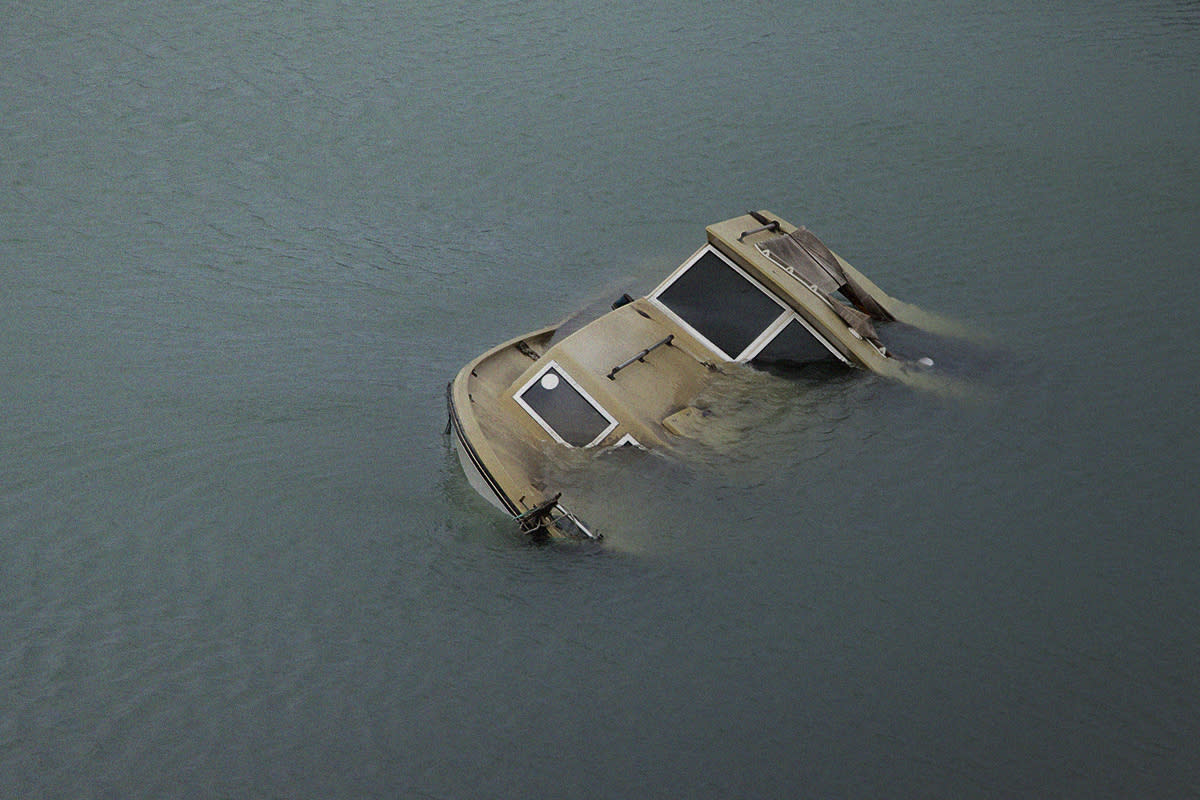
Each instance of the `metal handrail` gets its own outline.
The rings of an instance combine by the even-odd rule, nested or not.
[[[614,380],[617,373],[635,362],[643,361],[648,354],[659,347],[665,345],[670,346],[674,338],[674,334],[669,334],[665,338],[646,348],[622,363],[613,367],[606,377],[611,380]]]
[[[744,231],[739,235],[738,240],[740,242],[744,241],[745,237],[754,234],[769,230],[777,232],[780,230],[780,225],[779,221],[775,220],[756,228]]]

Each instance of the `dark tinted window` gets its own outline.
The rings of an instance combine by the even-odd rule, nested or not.
[[[833,362],[839,360],[821,342],[798,321],[793,320],[754,357],[753,362],[759,364],[799,365],[821,361]]]
[[[731,358],[735,358],[785,311],[769,296],[732,268],[711,250],[706,250],[697,261],[656,297],[661,302]]]
[[[530,408],[566,442],[575,446],[587,446],[608,429],[612,423],[555,368],[551,367],[542,376],[523,391],[520,396],[524,403]]]

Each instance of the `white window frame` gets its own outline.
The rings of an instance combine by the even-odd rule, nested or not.
[[[523,393],[542,378],[549,370],[554,369],[560,377],[568,383],[597,411],[607,420],[608,424],[600,434],[583,447],[592,447],[599,443],[617,427],[618,421],[569,374],[556,360],[550,360],[514,393],[513,399],[545,430],[559,443],[571,448],[578,447],[568,442],[521,397]]]
[[[831,345],[829,341],[820,333],[816,330],[802,317],[794,312],[792,312],[792,319],[789,319],[789,323],[793,320],[800,323],[811,335],[833,355],[839,360],[846,364],[852,363],[841,352]],[[769,340],[753,354],[756,355],[771,341]],[[781,333],[786,326],[786,324],[777,331]]]
[[[651,302],[705,347],[724,360],[743,363],[752,359],[792,321],[797,321],[837,358],[846,363],[847,359],[805,320],[777,296],[713,245],[705,244],[668,276],[648,297]],[[780,316],[768,326],[736,356],[730,356],[657,298],[708,252],[712,253],[780,307]]]
[[[616,449],[626,445],[630,445],[642,450],[646,449],[631,434],[627,433],[611,446],[611,449]]]

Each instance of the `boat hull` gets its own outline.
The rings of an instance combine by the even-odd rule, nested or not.
[[[549,490],[530,467],[541,462],[534,440],[513,421],[521,417],[508,393],[511,383],[532,365],[549,344],[557,326],[551,326],[513,339],[487,352],[464,367],[447,388],[449,422],[448,429],[461,465],[470,485],[489,503],[514,518],[521,530],[535,538],[596,539],[596,535],[558,502],[561,495]]]
[[[470,443],[465,437],[449,391],[448,392],[449,433],[461,467],[470,484],[481,497],[501,511],[513,515],[519,513],[516,508],[487,469]]]

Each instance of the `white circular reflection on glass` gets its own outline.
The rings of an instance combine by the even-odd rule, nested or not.
[[[559,376],[553,372],[548,372],[540,379],[540,384],[543,389],[550,391],[556,389],[560,381]]]

